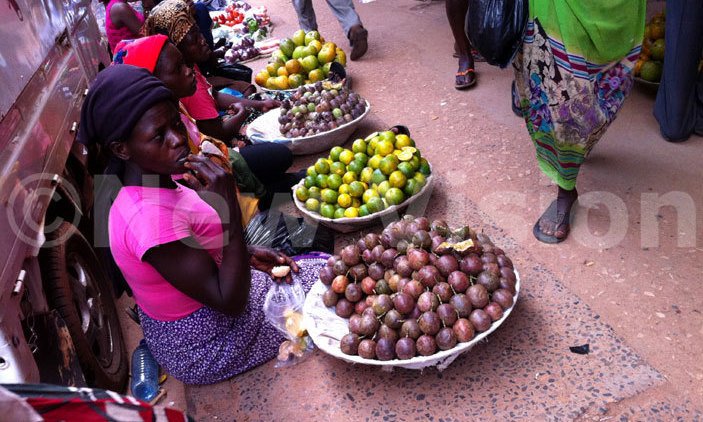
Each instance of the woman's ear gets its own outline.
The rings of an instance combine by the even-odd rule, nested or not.
[[[116,142],[111,142],[108,146],[112,154],[118,158],[127,162],[130,158],[130,156],[126,143],[122,142],[114,141]]]

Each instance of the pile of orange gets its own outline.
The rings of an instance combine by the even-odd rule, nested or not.
[[[316,31],[305,32],[299,29],[289,38],[282,39],[278,49],[273,55],[267,66],[256,74],[255,81],[258,85],[273,90],[282,90],[293,89],[303,85],[317,82],[327,78],[332,62],[337,62],[344,66],[346,65],[346,53],[333,42],[325,42],[324,38]]]
[[[650,21],[645,27],[645,31],[641,54],[639,59],[635,65],[633,72],[634,76],[638,76],[647,81],[652,82],[659,82],[662,74],[665,46],[665,11],[652,16]]]

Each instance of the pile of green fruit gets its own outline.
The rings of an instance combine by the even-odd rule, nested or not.
[[[255,76],[255,82],[260,86],[274,90],[283,90],[296,88],[305,84],[313,83],[327,78],[332,62],[337,62],[344,66],[346,65],[346,53],[334,43],[325,41],[318,31],[311,31],[306,33],[302,30],[298,30],[289,38],[282,39],[279,45],[279,49],[273,54],[269,64]]]
[[[366,101],[359,95],[350,91],[340,83],[335,84],[328,81],[324,81],[298,88],[292,96],[282,102],[279,119],[280,131],[286,137],[293,138],[327,132],[352,121],[362,115],[366,109]]]
[[[424,187],[431,172],[428,161],[422,157],[413,140],[407,134],[397,134],[392,131],[376,132],[365,139],[355,139],[351,150],[337,146],[331,149],[328,158],[320,158],[308,169],[302,185],[295,189],[295,196],[308,210],[330,219],[363,217],[383,210],[390,206],[400,204],[410,197],[417,194]]]
[[[653,16],[650,21],[645,27],[645,32],[640,56],[633,69],[633,75],[638,76],[647,81],[659,83],[662,75],[665,46],[665,13],[661,12]]]
[[[342,353],[378,360],[410,359],[416,356],[427,356],[456,347],[458,343],[469,342],[479,333],[487,331],[514,305],[517,288],[517,277],[511,259],[483,233],[477,233],[466,226],[452,230],[444,221],[438,220],[430,223],[428,218],[407,216],[387,226],[381,234],[369,233],[355,243],[344,247],[339,254],[330,258],[319,274],[321,282],[329,288],[322,296],[323,305],[333,309],[337,316],[348,319],[349,333],[341,337],[340,346]]]

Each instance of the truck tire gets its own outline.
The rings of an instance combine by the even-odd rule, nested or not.
[[[107,276],[90,244],[74,226],[64,221],[55,231],[47,234],[47,241],[64,240],[49,248],[43,248],[39,255],[45,289],[49,305],[58,311],[65,321],[71,336],[81,368],[89,385],[119,392],[124,391],[128,376],[128,359],[114,300],[111,280]]]

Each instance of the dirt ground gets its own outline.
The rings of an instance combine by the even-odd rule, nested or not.
[[[701,420],[703,408],[703,243],[703,171],[698,160],[703,154],[703,139],[695,137],[680,145],[664,142],[652,113],[654,94],[637,85],[620,114],[580,171],[578,187],[581,200],[569,240],[559,245],[544,245],[532,237],[532,225],[556,193],[556,188],[537,168],[533,148],[522,120],[511,113],[509,93],[512,71],[477,63],[478,85],[466,92],[453,89],[456,60],[452,56],[452,40],[442,1],[379,0],[355,6],[369,32],[369,53],[348,66],[356,90],[372,104],[371,116],[357,135],[399,124],[408,126],[417,145],[432,164],[437,181],[426,216],[446,219],[452,226],[467,223],[491,233],[520,267],[523,289],[517,309],[489,342],[480,344],[442,372],[398,370],[391,374],[346,364],[319,352],[299,367],[276,371],[271,363],[220,385],[184,388],[171,378],[166,386],[170,393],[162,403],[185,409],[198,420],[283,420],[294,417],[309,420],[471,420],[480,416],[489,420]],[[284,37],[298,28],[291,2],[272,0],[265,2],[275,23],[275,37]],[[320,32],[349,51],[339,26],[324,2],[314,0]],[[590,342],[590,356],[569,354],[568,346]],[[294,166],[307,166],[316,157],[299,157]],[[131,328],[130,342],[136,345],[138,329]],[[249,64],[257,72],[265,60]],[[339,247],[351,238],[341,237]]]

